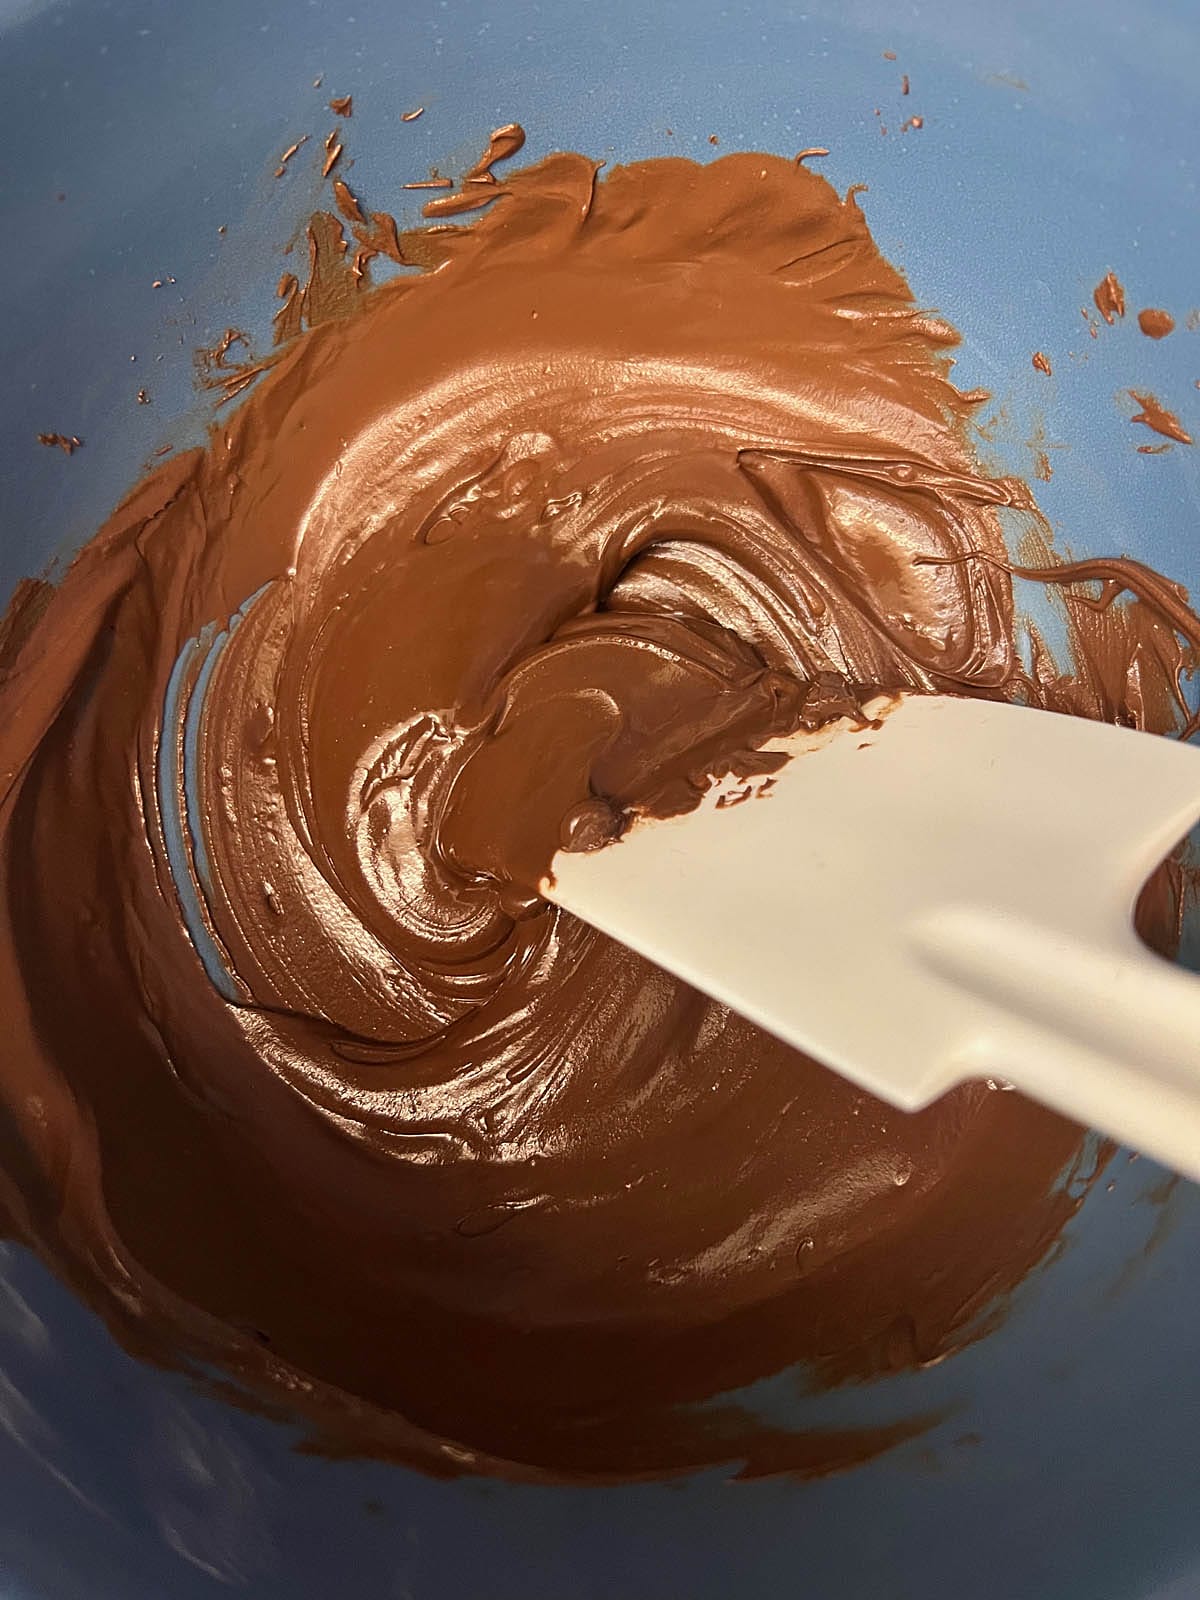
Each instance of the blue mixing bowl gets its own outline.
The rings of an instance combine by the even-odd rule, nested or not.
[[[266,340],[280,249],[319,197],[313,162],[271,178],[279,153],[303,132],[324,133],[330,94],[353,94],[354,187],[385,206],[433,162],[454,171],[500,122],[522,120],[532,157],[559,146],[616,159],[743,148],[831,147],[822,169],[838,186],[866,181],[865,209],[882,249],[964,332],[959,381],[991,389],[1005,409],[991,459],[1028,477],[1038,449],[1053,463],[1042,506],[1076,554],[1128,552],[1197,587],[1200,449],[1140,456],[1124,394],[1150,388],[1200,437],[1200,334],[1183,326],[1200,258],[1195,96],[1200,77],[1200,15],[1188,0],[1151,0],[1135,15],[1122,0],[911,0],[782,0],[583,4],[581,0],[205,0],[0,0],[0,95],[7,121],[0,215],[7,259],[0,297],[0,594],[82,543],[160,445],[194,443],[211,413],[194,388],[191,353],[233,323]],[[816,1426],[939,1411],[944,1422],[862,1468],[827,1481],[734,1483],[715,1471],[664,1484],[552,1489],[424,1478],[399,1468],[298,1454],[296,1429],[227,1408],[180,1376],[139,1366],[24,1250],[0,1245],[0,1593],[8,1600],[200,1600],[240,1589],[264,1600],[600,1597],[877,1597],[881,1600],[1183,1600],[1200,1594],[1200,1272],[1200,1191],[1122,1153],[1089,1195],[1061,1247],[1023,1286],[998,1332],[937,1368],[830,1395],[803,1397],[794,1375],[763,1386],[751,1402]],[[1138,304],[1171,308],[1180,330],[1154,344],[1129,321],[1091,341],[1079,310],[1110,266]],[[59,430],[86,440],[72,458],[37,446],[35,433]],[[1030,367],[1037,347],[1055,352],[1052,380]]]

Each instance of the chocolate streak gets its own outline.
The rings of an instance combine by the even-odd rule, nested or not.
[[[940,1359],[988,1325],[981,1317],[1042,1255],[1078,1203],[1056,1182],[1080,1150],[1080,1130],[1014,1095],[972,1084],[915,1117],[894,1112],[536,897],[534,886],[563,837],[595,844],[637,809],[685,809],[716,770],[754,768],[754,747],[863,685],[1007,696],[1168,728],[1181,720],[1175,678],[1192,614],[1166,615],[1152,586],[1091,612],[1087,579],[1117,579],[1123,565],[1052,574],[1073,597],[1074,673],[1020,665],[998,511],[1032,508],[1027,489],[982,473],[962,432],[973,405],[947,381],[951,328],[916,309],[903,278],[878,255],[857,204],[793,161],[745,153],[711,164],[656,160],[598,177],[595,162],[561,154],[504,180],[501,202],[469,228],[438,227],[396,242],[428,269],[347,304],[316,283],[317,256],[335,221],[313,222],[313,281],[286,289],[294,340],[205,450],[176,458],[136,488],[57,587],[24,585],[0,641],[0,1199],[11,1221],[136,1350],[163,1361],[224,1366],[239,1395],[302,1413],[322,1448],[537,1478],[647,1475],[732,1459],[747,1473],[821,1471],[861,1459],[921,1426],[815,1435],[766,1424],[720,1395],[798,1362],[826,1383]],[[796,907],[796,960],[820,933]],[[1144,919],[1171,931],[1169,884]],[[342,216],[366,230],[366,215],[341,185]],[[493,196],[489,160],[467,182]]]

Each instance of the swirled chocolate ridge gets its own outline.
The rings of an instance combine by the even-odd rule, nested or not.
[[[982,471],[964,432],[974,402],[949,383],[950,327],[924,313],[873,244],[860,209],[800,164],[744,153],[703,166],[669,159],[613,170],[564,154],[504,179],[496,206],[473,222],[390,239],[420,270],[294,339],[240,411],[136,488],[57,586],[25,585],[10,612],[0,653],[0,1192],[12,1226],[98,1307],[124,1342],[157,1360],[224,1366],[242,1396],[306,1415],[322,1448],[538,1478],[647,1475],[732,1459],[746,1472],[817,1471],[859,1460],[921,1425],[819,1436],[767,1424],[721,1396],[798,1362],[823,1383],[940,1359],[981,1330],[983,1314],[1040,1259],[1077,1204],[1059,1181],[1079,1152],[1080,1130],[994,1086],[970,1085],[916,1117],[894,1112],[537,898],[536,880],[563,839],[619,829],[629,811],[685,809],[714,772],[749,763],[764,739],[870,686],[1009,696],[1166,730],[1182,720],[1178,673],[1194,635],[1185,595],[1131,563],[1106,563],[1100,597],[1043,549],[1028,574],[1063,586],[1075,660],[1065,675],[1042,646],[1021,662],[1000,511],[1036,516],[1026,488]],[[1144,930],[1168,944],[1179,898],[1165,876],[1143,903]],[[796,954],[822,935],[796,907]],[[308,322],[322,297],[293,287]],[[342,237],[328,216],[310,238]]]

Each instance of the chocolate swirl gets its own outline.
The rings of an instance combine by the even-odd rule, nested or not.
[[[297,340],[205,450],[174,461],[137,488],[56,589],[28,585],[10,616],[0,684],[0,1003],[11,1020],[0,1141],[11,1222],[100,1307],[123,1339],[161,1359],[222,1364],[246,1392],[300,1409],[326,1448],[531,1476],[644,1475],[732,1457],[752,1471],[844,1465],[904,1434],[792,1435],[714,1397],[799,1361],[829,1382],[941,1357],[979,1329],[978,1313],[1038,1259],[1076,1204],[1055,1182],[1079,1148],[1080,1131],[1010,1094],[970,1085],[917,1117],[898,1115],[537,898],[536,882],[561,842],[596,842],[636,810],[677,811],[768,739],[865,685],[1027,697],[1096,714],[1099,673],[1080,650],[1072,678],[1018,660],[999,511],[1032,509],[1026,489],[981,472],[963,432],[973,404],[948,382],[949,327],[917,310],[902,278],[875,250],[859,207],[800,166],[758,154],[616,169],[564,154],[505,180],[498,204],[472,226],[433,228],[401,242],[421,268]],[[1157,639],[1138,693],[1165,727],[1176,711],[1162,615],[1142,600],[1105,618],[1118,652]],[[796,951],[822,936],[796,907]]]

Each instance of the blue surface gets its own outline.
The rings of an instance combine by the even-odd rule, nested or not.
[[[1131,552],[1198,586],[1200,450],[1141,457],[1125,390],[1149,387],[1200,437],[1200,336],[1182,325],[1200,295],[1195,86],[1200,80],[1200,18],[1190,4],[996,4],[660,4],[348,0],[346,4],[0,0],[0,96],[10,118],[0,202],[5,261],[0,290],[0,595],[90,534],[158,445],[199,439],[210,411],[194,390],[191,351],[234,323],[266,343],[281,250],[318,198],[318,153],[331,93],[356,96],[347,146],[355,186],[372,206],[395,206],[401,182],[474,156],[491,126],[518,117],[528,128],[530,154],[563,145],[618,159],[743,147],[832,149],[821,169],[837,184],[869,183],[863,203],[880,246],[965,333],[959,380],[991,388],[1004,416],[986,452],[1027,476],[1037,428],[1058,448],[1040,499],[1076,553]],[[824,1482],[734,1484],[713,1473],[667,1485],[545,1491],[474,1481],[441,1484],[383,1465],[326,1462],[296,1454],[289,1430],[220,1406],[176,1376],[139,1367],[20,1249],[0,1253],[0,1593],[23,1600],[198,1600],[239,1589],[267,1600],[399,1600],[797,1596],[809,1600],[1185,1600],[1200,1593],[1199,1191],[1122,1157],[1091,1195],[1059,1256],[1027,1282],[1000,1332],[943,1366],[862,1391],[806,1400],[788,1379],[755,1397],[789,1417],[859,1421],[952,1406],[945,1424],[862,1469]],[[1129,321],[1090,340],[1079,310],[1109,266],[1121,275],[1132,304],[1170,308],[1180,331],[1154,345]],[[81,434],[87,444],[70,460],[33,442],[42,430]],[[281,181],[271,177],[280,152],[304,131],[314,136]],[[1030,368],[1034,348],[1052,355],[1052,380]]]

